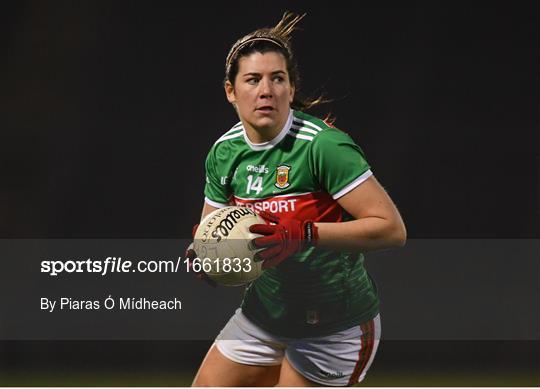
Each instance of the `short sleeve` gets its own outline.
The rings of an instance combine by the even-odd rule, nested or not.
[[[206,202],[215,207],[219,208],[225,206],[229,203],[231,192],[229,179],[227,174],[222,174],[217,170],[216,149],[214,146],[208,154],[205,163],[206,182],[204,192]]]
[[[330,194],[334,199],[338,199],[355,188],[372,175],[369,165],[362,150],[349,135],[335,128],[329,128],[318,134],[313,141],[310,156],[313,173],[322,188]]]

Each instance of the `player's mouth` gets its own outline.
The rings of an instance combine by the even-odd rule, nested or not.
[[[261,106],[263,107],[259,107],[255,110],[257,111],[267,113],[269,113],[275,110],[274,109],[272,106]]]

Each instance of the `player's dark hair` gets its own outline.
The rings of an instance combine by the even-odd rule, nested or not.
[[[294,98],[291,107],[296,110],[304,111],[315,106],[330,101],[321,96],[314,98],[303,97],[299,91],[301,78],[298,70],[298,66],[292,50],[290,40],[292,32],[296,30],[296,25],[303,19],[306,14],[300,15],[296,15],[288,11],[286,11],[277,25],[271,28],[264,28],[258,29],[246,35],[235,42],[231,48],[226,58],[225,75],[225,82],[228,81],[234,86],[235,79],[238,73],[238,63],[240,58],[256,52],[263,54],[269,52],[279,52],[284,56],[291,85],[296,89]]]

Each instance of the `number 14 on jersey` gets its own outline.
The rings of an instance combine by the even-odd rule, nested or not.
[[[256,176],[254,180],[254,175],[250,175],[246,177],[248,181],[246,189],[246,193],[249,194],[253,191],[255,191],[257,195],[258,194],[263,190],[263,185],[262,176]]]

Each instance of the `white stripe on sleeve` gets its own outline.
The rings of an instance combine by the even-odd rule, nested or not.
[[[338,199],[351,191],[366,180],[371,176],[373,175],[372,170],[368,170],[365,172],[357,178],[351,183],[333,195],[332,194],[333,199],[337,200]]]
[[[223,208],[229,206],[229,204],[224,204],[213,201],[206,197],[205,196],[205,201],[207,204],[216,208]]]

